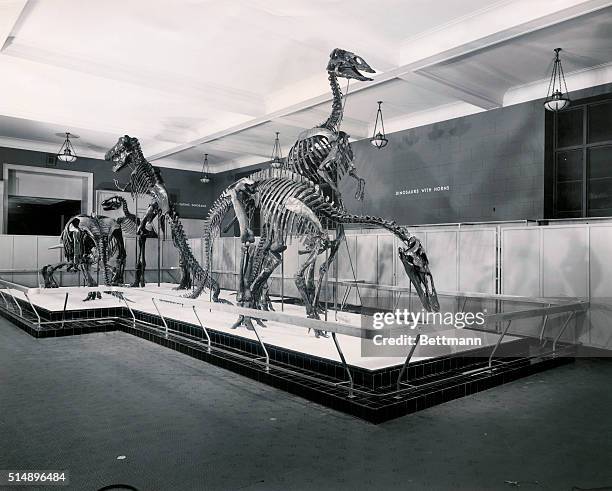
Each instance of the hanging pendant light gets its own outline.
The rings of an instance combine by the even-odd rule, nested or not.
[[[560,111],[569,106],[570,102],[567,86],[561,61],[559,55],[561,48],[554,49],[555,54],[552,72],[546,99],[545,100],[544,105],[547,110],[555,112]]]
[[[201,183],[206,184],[211,182],[211,178],[209,176],[209,171],[208,154],[206,153],[203,160],[202,169],[200,180]]]
[[[282,166],[283,162],[282,152],[279,139],[279,132],[276,132],[276,136],[274,142],[273,148],[270,160],[272,164],[270,164],[272,168],[277,169]]]
[[[71,136],[74,139],[79,138],[79,137],[68,132],[55,134],[61,137],[65,135],[65,139],[57,155],[57,159],[63,162],[72,163],[77,160],[77,156],[75,152],[74,148],[70,140]]]
[[[372,145],[379,149],[383,148],[388,144],[388,140],[385,133],[383,117],[381,107],[382,101],[378,101],[378,108],[377,112],[375,125],[373,133],[373,136],[370,141]],[[379,126],[379,118],[380,120],[380,129]]]

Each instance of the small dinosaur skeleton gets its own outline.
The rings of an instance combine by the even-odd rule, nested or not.
[[[61,244],[52,248],[63,247],[65,260],[57,264],[44,266],[40,271],[46,288],[57,288],[58,284],[53,275],[55,271],[66,267],[68,271],[78,271],[82,273],[87,286],[97,286],[90,272],[91,265],[97,263],[104,273],[104,283],[108,286],[115,286],[123,283],[126,254],[123,237],[124,232],[128,233],[136,226],[131,214],[125,206],[124,211],[125,216],[117,219],[96,215],[77,215],[69,220],[60,236]],[[116,196],[104,201],[101,205],[104,210],[118,209],[115,204],[120,197]],[[99,292],[90,292],[86,300],[100,298]],[[110,260],[115,256],[117,265],[114,269],[110,264]]]
[[[144,286],[144,275],[146,266],[145,257],[145,246],[146,240],[150,235],[154,218],[158,216],[169,220],[173,241],[179,252],[181,269],[183,273],[179,287],[188,288],[191,284],[191,278],[211,289],[215,300],[218,300],[219,286],[206,271],[204,271],[194,256],[179,216],[170,200],[163,180],[159,170],[151,165],[143,155],[138,139],[126,135],[119,138],[117,143],[106,153],[105,160],[113,162],[113,172],[118,172],[126,166],[132,170],[128,184],[122,188],[118,186],[122,191],[128,189],[133,194],[148,194],[153,198],[144,217],[139,223],[137,231],[140,248],[136,279],[133,286]]]

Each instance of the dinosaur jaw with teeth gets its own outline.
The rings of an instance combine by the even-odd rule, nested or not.
[[[349,67],[344,67],[339,69],[337,75],[342,76],[340,77],[352,79],[360,81],[371,81],[374,79],[364,76],[354,65]],[[370,69],[366,70],[369,73],[373,73],[375,70]]]
[[[101,203],[101,206],[104,211],[109,211],[116,210],[120,208],[121,208],[121,203],[118,201],[114,199],[109,199],[111,200],[106,200]]]
[[[398,250],[401,262],[425,309],[431,312],[438,312],[440,307],[432,276],[429,269],[427,257],[423,251],[413,251],[408,248],[400,248]]]

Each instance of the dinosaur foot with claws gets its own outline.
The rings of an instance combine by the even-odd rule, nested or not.
[[[103,298],[102,297],[101,292],[97,291],[92,291],[88,293],[87,296],[83,301],[90,301]]]
[[[241,315],[235,323],[231,327],[231,329],[236,329],[239,327],[246,327],[247,330],[253,331],[255,330],[253,324],[253,318],[246,316]],[[264,319],[255,318],[256,323],[261,327],[267,327],[264,322],[266,320]]]

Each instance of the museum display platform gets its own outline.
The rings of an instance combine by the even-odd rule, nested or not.
[[[377,334],[400,335],[406,332],[405,328],[376,329],[363,320],[370,314],[329,310],[326,321],[305,318],[303,307],[273,298],[274,312],[255,311],[224,303],[213,303],[207,298],[187,299],[170,284],[150,285],[144,288],[68,287],[53,289],[30,288],[0,280],[0,313],[33,336],[43,338],[119,330],[228,369],[335,409],[377,423],[499,385],[537,371],[571,361],[575,345],[570,334],[589,304],[575,299],[537,299],[479,294],[440,294],[443,312],[484,311],[486,322],[477,329],[455,328],[435,323],[418,325],[410,332],[415,335],[461,340],[467,338],[478,340],[477,346],[458,343],[440,346],[414,344],[393,352],[393,356],[371,356],[365,347]],[[231,328],[240,315],[264,318],[265,328],[254,322],[255,329]],[[398,288],[398,307],[415,304],[415,299]],[[82,301],[91,290],[101,291],[101,299]],[[224,289],[221,297],[235,304],[235,294]],[[329,333],[329,338],[313,336],[315,328]]]

